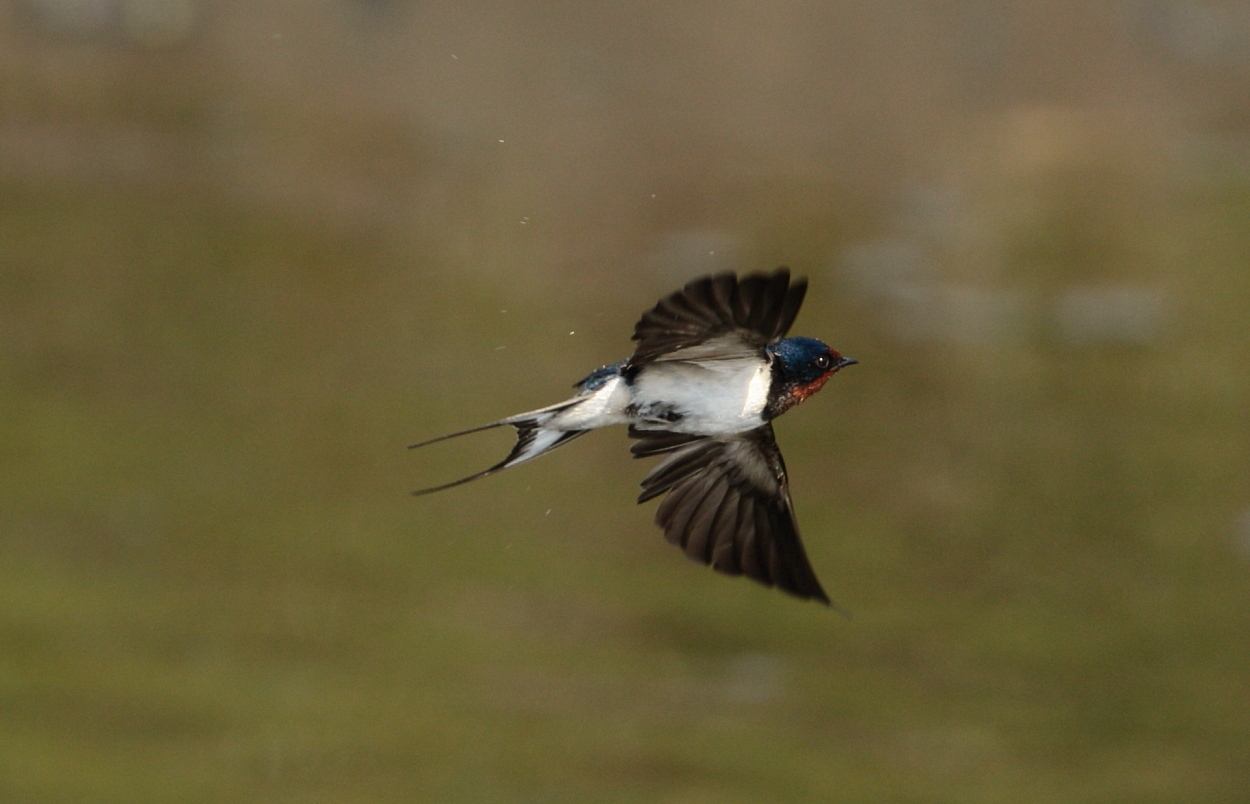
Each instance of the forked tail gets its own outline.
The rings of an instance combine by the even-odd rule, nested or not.
[[[565,430],[545,427],[555,416],[582,400],[574,399],[549,407],[510,417],[484,425],[445,435],[410,445],[408,449],[414,449],[446,440],[507,425],[515,427],[517,431],[517,441],[509,455],[502,461],[484,470],[451,482],[414,491],[413,495],[418,496],[452,488],[485,477],[542,455],[584,434],[589,430]]]

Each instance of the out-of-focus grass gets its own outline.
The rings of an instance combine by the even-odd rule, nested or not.
[[[669,548],[631,499],[643,466],[628,459],[623,433],[597,433],[541,461],[476,485],[416,501],[405,492],[483,466],[507,448],[504,433],[409,454],[404,443],[557,399],[585,370],[625,354],[632,318],[668,288],[639,281],[631,294],[606,294],[590,310],[570,299],[524,298],[448,277],[375,239],[342,235],[179,193],[5,188],[3,197],[0,350],[0,548],[0,798],[6,801],[997,801],[1232,800],[1250,785],[1250,569],[1230,538],[1231,522],[1250,497],[1246,197],[1197,196],[1186,207],[1178,251],[1191,269],[1170,278],[1183,307],[1164,342],[1151,348],[1061,346],[1043,339],[998,348],[896,343],[819,276],[797,331],[827,338],[863,362],[778,425],[809,550],[823,581],[854,619],[698,569]]]

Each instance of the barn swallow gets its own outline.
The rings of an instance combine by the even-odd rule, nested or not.
[[[411,449],[508,424],[517,430],[517,442],[505,460],[468,477],[412,493],[420,495],[458,486],[538,457],[598,427],[627,424],[634,458],[665,456],[643,479],[639,504],[665,494],[654,518],[669,540],[693,559],[728,575],[743,575],[796,596],[832,605],[810,565],[799,536],[782,457],[770,422],[821,389],[834,373],[857,362],[813,338],[785,337],[798,313],[808,287],[805,279],[792,280],[783,267],[770,275],[722,273],[693,280],[642,315],[634,329],[635,350],[629,358],[597,369],[574,386],[578,393],[563,402],[415,444]]]

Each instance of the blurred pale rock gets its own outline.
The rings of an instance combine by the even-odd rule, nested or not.
[[[136,43],[151,47],[171,46],[191,35],[195,20],[195,13],[192,0],[122,0],[122,28],[127,38]]]
[[[115,17],[117,3],[113,0],[27,0],[24,4],[28,18],[47,29],[61,34],[78,35],[100,35],[109,28]]]
[[[1076,286],[1065,291],[1056,302],[1055,317],[1060,337],[1071,343],[1122,343],[1143,345],[1155,342],[1160,338],[1166,319],[1165,297],[1161,291],[1139,285],[1119,285],[1115,286]]]
[[[908,287],[930,281],[932,265],[926,252],[912,241],[900,238],[889,238],[852,246],[841,253],[839,273],[851,294],[862,302],[887,302],[901,293],[906,295]]]
[[[836,271],[850,299],[875,308],[889,331],[899,339],[935,340],[969,344],[993,344],[1018,341],[1038,332],[1043,318],[1052,319],[1059,339],[1075,344],[1116,343],[1143,345],[1154,343],[1161,337],[1168,318],[1167,297],[1160,289],[1134,284],[1072,286],[1061,292],[1051,309],[1044,306],[1037,295],[1014,289],[937,279],[935,266],[926,249],[911,240],[896,237],[858,245],[843,251]]]
[[[1139,22],[1147,37],[1169,55],[1189,62],[1215,68],[1244,65],[1250,61],[1250,8],[1243,3],[1222,4],[1178,1],[1146,3],[1138,7]]]
[[[902,236],[927,243],[942,244],[956,241],[966,226],[968,217],[965,200],[962,194],[951,187],[939,184],[915,184],[898,195],[891,221],[891,228]]]
[[[726,693],[730,700],[745,703],[763,703],[777,699],[784,694],[789,671],[783,660],[775,655],[760,653],[746,653],[735,658],[730,665],[725,687]]]
[[[39,29],[54,35],[102,39],[116,39],[150,47],[167,47],[185,40],[193,31],[196,20],[195,0],[25,0],[25,17]]]
[[[990,344],[1018,340],[1027,334],[1032,316],[1028,296],[1019,291],[966,284],[953,284],[945,283],[934,287],[933,300],[928,310],[931,320],[930,328],[941,336],[957,342]]]
[[[840,275],[854,299],[878,308],[883,321],[895,336],[904,340],[920,339],[988,344],[1021,339],[1029,331],[1036,316],[1030,298],[1022,292],[973,284],[942,281],[933,276],[933,264],[925,250],[913,242],[902,239],[886,239],[848,249],[842,257]]]

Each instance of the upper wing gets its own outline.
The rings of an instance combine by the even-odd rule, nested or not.
[[[682,351],[681,359],[702,359],[760,353],[766,344],[781,338],[790,328],[800,309],[807,287],[806,279],[791,281],[789,270],[781,267],[771,275],[753,274],[739,279],[732,273],[723,273],[691,281],[682,289],[662,299],[636,323],[633,339],[639,342],[629,362],[632,367]]]
[[[709,437],[631,429],[630,436],[640,439],[630,448],[635,457],[667,454],[643,480],[639,503],[669,492],[656,511],[656,522],[664,529],[667,540],[681,547],[689,557],[728,575],[743,574],[768,586],[775,586],[797,597],[831,603],[815,575],[801,543],[789,493],[786,469],[769,423],[753,430],[724,437]]]

